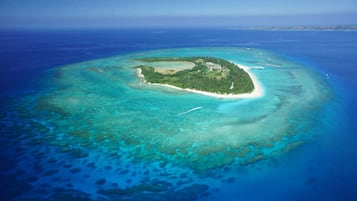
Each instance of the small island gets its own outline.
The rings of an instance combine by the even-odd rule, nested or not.
[[[217,97],[222,98],[241,98],[256,97],[261,95],[261,90],[259,86],[257,89],[257,82],[253,75],[248,72],[246,68],[244,69],[233,63],[223,59],[211,57],[152,57],[148,58],[135,59],[138,61],[145,62],[145,65],[136,66],[138,75],[141,81],[153,84],[157,84],[175,88]],[[170,66],[170,62],[185,62],[190,64],[188,69],[172,68],[169,66],[165,66],[165,68],[155,68],[154,65],[160,62]]]

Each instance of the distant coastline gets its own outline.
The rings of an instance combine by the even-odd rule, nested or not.
[[[280,31],[357,31],[357,25],[332,25],[330,26],[261,26],[243,27],[239,27],[233,28],[231,29],[238,30],[253,30]]]

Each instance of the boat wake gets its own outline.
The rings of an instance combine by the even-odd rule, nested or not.
[[[197,107],[193,108],[189,110],[176,114],[176,116],[179,116],[184,115],[191,112],[202,109],[202,107]]]

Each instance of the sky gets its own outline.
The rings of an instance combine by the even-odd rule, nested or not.
[[[113,27],[117,28],[124,27],[152,27],[159,26],[178,27],[182,26],[197,27],[224,26],[230,27],[241,26],[256,26],[323,25],[357,25],[357,0],[245,0],[135,0],[0,0],[0,27],[13,27],[17,28],[42,27]]]

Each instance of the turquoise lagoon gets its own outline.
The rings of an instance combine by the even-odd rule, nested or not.
[[[50,181],[59,188],[70,187],[85,192],[91,192],[93,198],[119,198],[152,199],[159,197],[169,199],[178,195],[189,201],[195,196],[207,196],[219,188],[221,182],[230,183],[235,182],[239,170],[276,159],[289,153],[302,145],[315,140],[318,136],[316,125],[323,109],[331,98],[332,92],[326,78],[288,57],[264,50],[247,48],[185,48],[149,51],[129,54],[68,65],[49,70],[41,81],[43,89],[19,100],[18,109],[24,115],[32,118],[28,120],[32,129],[36,128],[37,135],[22,137],[22,143],[41,144],[41,149],[36,151],[33,145],[29,153],[42,153],[39,166],[48,166],[47,162],[51,160],[51,154],[43,153],[56,153],[55,165],[63,167],[47,172],[48,176],[39,178],[35,182],[40,185]],[[222,58],[251,67],[250,71],[256,76],[264,90],[263,97],[248,99],[221,99],[159,86],[148,85],[139,81],[134,67],[142,63],[133,59],[147,57],[186,57],[188,56],[208,56]],[[23,166],[32,165],[33,156],[29,156],[22,162]],[[57,178],[59,182],[52,182]]]

